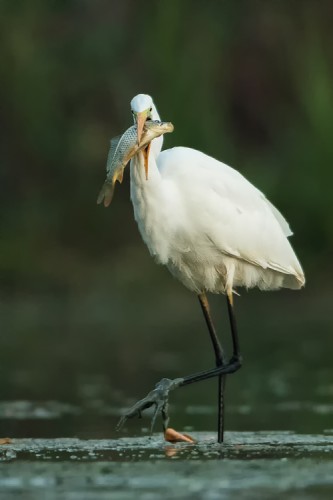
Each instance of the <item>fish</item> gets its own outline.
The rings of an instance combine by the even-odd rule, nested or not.
[[[166,122],[147,120],[144,127],[142,136],[139,145],[137,141],[137,126],[134,125],[129,128],[120,136],[115,137],[111,139],[110,147],[108,155],[106,168],[107,174],[106,179],[98,196],[97,200],[97,204],[103,203],[105,207],[109,206],[113,197],[116,181],[121,183],[123,179],[123,172],[130,159],[142,149],[147,148],[145,152],[145,161],[146,177],[148,170],[148,156],[151,141],[156,138],[166,133],[171,133],[174,129],[172,122]]]

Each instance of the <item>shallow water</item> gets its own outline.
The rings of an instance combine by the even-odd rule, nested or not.
[[[182,297],[182,308],[170,310],[180,297],[174,296],[151,299],[149,317],[142,315],[147,309],[146,298],[138,296],[132,302],[126,295],[109,310],[108,296],[95,296],[56,301],[26,297],[0,304],[3,335],[0,339],[0,386],[2,397],[0,404],[0,437],[10,436],[12,443],[0,445],[0,498],[57,499],[103,499],[112,496],[121,499],[197,498],[286,499],[333,498],[333,396],[331,299],[285,295],[254,294],[237,300],[240,335],[245,363],[240,372],[228,378],[226,389],[226,440],[223,446],[216,445],[216,380],[208,381],[175,391],[170,398],[171,426],[196,438],[196,445],[164,443],[158,420],[152,439],[147,436],[151,413],[129,421],[119,434],[114,429],[123,411],[138,398],[144,396],[162,376],[176,377],[211,366],[213,357],[199,310],[194,307],[192,297]],[[219,330],[226,330],[224,321],[218,320]]]
[[[331,498],[333,490],[333,432],[326,435],[302,435],[290,432],[226,433],[226,442],[222,446],[215,443],[215,433],[193,433],[197,444],[166,444],[161,436],[123,438],[112,440],[46,439],[19,439],[0,448],[0,498],[21,498],[23,493],[28,498],[43,498],[47,499],[64,498],[109,498],[110,493],[121,499],[140,498],[144,499],[157,498],[233,498],[235,494],[241,498],[277,498],[283,494],[283,498]]]
[[[87,413],[85,409],[53,401],[38,403],[23,401],[13,401],[0,405],[1,424],[3,428],[17,416],[17,430],[22,422],[32,435],[45,437],[13,438],[11,443],[0,445],[0,499],[26,498],[51,500],[60,498],[79,499],[99,499],[110,498],[111,493],[118,499],[130,499],[134,496],[141,499],[188,498],[229,499],[235,496],[244,499],[296,498],[314,499],[333,498],[333,427],[316,434],[297,433],[292,431],[248,431],[226,432],[224,445],[216,444],[216,432],[197,432],[191,425],[184,428],[197,442],[193,444],[181,443],[173,444],[165,442],[161,433],[156,432],[150,437],[140,421],[129,422],[122,434],[114,432],[114,424],[118,419],[119,408],[106,407],[97,414]],[[274,413],[276,418],[283,413],[303,415],[314,411],[323,424],[328,414],[332,423],[332,408],[295,403],[286,407],[266,408],[266,414]],[[184,408],[187,419],[193,423],[199,414],[203,425],[207,424],[215,412],[215,407],[191,405]],[[233,414],[249,415],[249,408],[235,407],[229,413],[229,418]],[[70,436],[77,435],[82,437],[57,437],[62,432]],[[101,436],[108,434],[113,437],[107,438]]]

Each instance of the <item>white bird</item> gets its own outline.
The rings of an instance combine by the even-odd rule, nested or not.
[[[282,288],[300,289],[305,283],[304,273],[288,239],[292,233],[286,220],[258,189],[237,171],[223,163],[199,151],[184,147],[176,147],[161,152],[163,141],[163,136],[153,140],[149,151],[147,179],[144,164],[145,152],[140,152],[132,159],[130,168],[131,182],[131,197],[140,233],[152,256],[160,263],[166,265],[172,274],[190,290],[198,295],[210,334],[216,358],[216,368],[173,381],[164,378],[148,396],[134,405],[121,419],[120,426],[128,418],[138,414],[147,407],[155,405],[154,422],[158,411],[162,411],[165,429],[168,422],[167,407],[168,391],[176,387],[215,376],[219,376],[219,398],[218,441],[223,442],[224,376],[240,368],[241,360],[233,306],[233,294],[238,287],[257,287],[263,290],[272,290]],[[233,355],[227,363],[210,317],[206,292],[226,295],[233,343]],[[141,136],[146,119],[161,120],[151,97],[141,93],[131,100],[131,109],[138,131],[138,141]]]

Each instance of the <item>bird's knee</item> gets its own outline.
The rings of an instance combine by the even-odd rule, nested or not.
[[[242,367],[243,363],[243,357],[240,355],[235,355],[237,356],[232,356],[232,358],[230,360],[230,365],[232,365],[234,369],[233,372],[235,372],[239,370]]]

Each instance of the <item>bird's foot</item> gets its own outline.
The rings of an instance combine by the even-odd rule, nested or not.
[[[127,410],[118,423],[116,429],[119,431],[127,420],[136,416],[141,417],[141,412],[155,405],[155,407],[151,422],[150,433],[152,433],[156,418],[159,412],[161,412],[164,432],[167,429],[169,421],[168,408],[168,399],[170,391],[180,386],[184,379],[180,378],[171,380],[171,379],[164,378],[157,383],[155,387],[147,396],[140,400]]]

